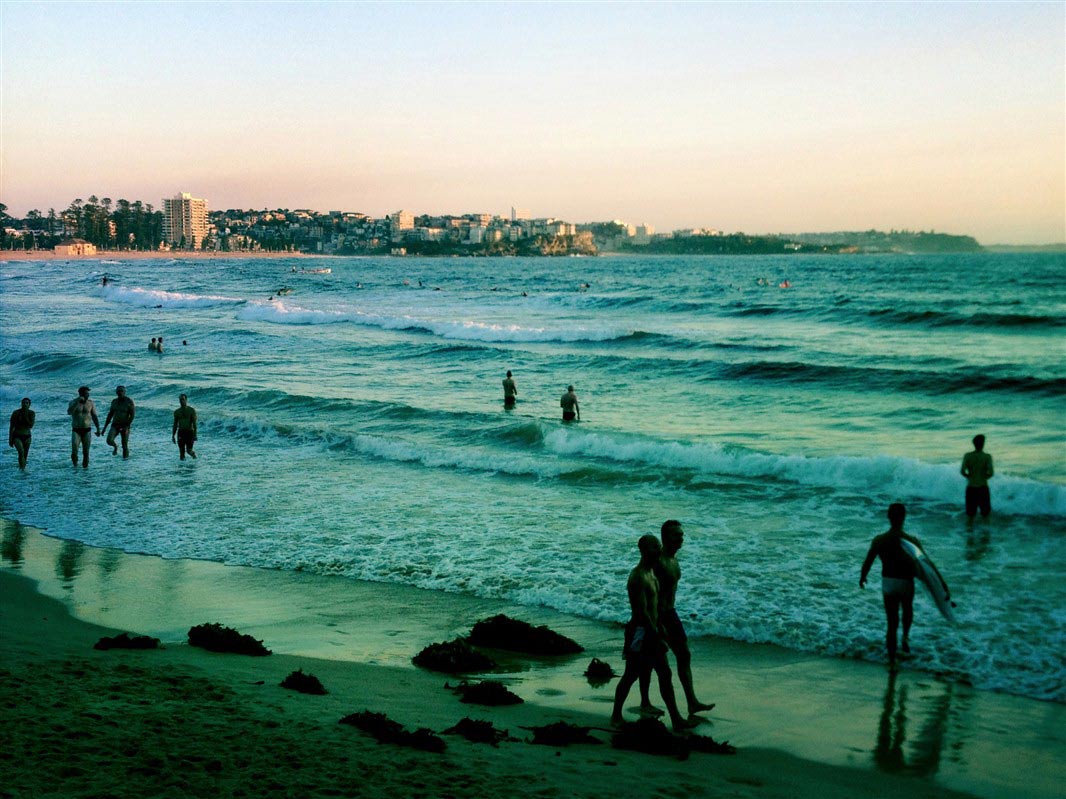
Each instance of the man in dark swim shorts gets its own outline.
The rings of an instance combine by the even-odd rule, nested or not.
[[[979,509],[983,518],[989,517],[991,509],[990,494],[988,482],[994,473],[992,456],[984,451],[985,436],[979,434],[973,438],[974,450],[965,455],[962,462],[961,473],[967,480],[967,485],[965,493],[965,512],[972,523]]]
[[[580,421],[580,411],[578,401],[572,385],[569,385],[567,391],[561,396],[560,405],[562,409],[562,417],[564,421],[573,421],[575,418]]]
[[[197,455],[192,449],[197,438],[197,417],[195,408],[187,404],[187,395],[183,393],[179,397],[179,408],[174,411],[174,417],[172,429],[172,441],[178,444],[180,460],[184,460],[187,452],[189,456],[195,459]]]
[[[120,437],[124,458],[129,458],[129,433],[135,414],[135,405],[132,399],[126,396],[126,388],[120,385],[116,389],[116,399],[112,400],[108,414],[105,420],[104,429],[111,425],[111,429],[106,438],[106,443],[113,447],[113,454],[117,454],[116,437]]]
[[[71,456],[73,464],[77,467],[78,459],[78,450],[80,445],[83,452],[82,466],[87,468],[89,464],[89,453],[91,441],[91,430],[90,423],[95,425],[97,437],[102,433],[94,403],[89,397],[90,389],[86,386],[81,386],[78,390],[79,396],[69,403],[67,412],[72,418],[72,449]]]
[[[25,468],[32,439],[31,432],[35,422],[35,412],[30,410],[31,400],[27,397],[21,400],[20,408],[14,411],[10,417],[9,432],[9,446],[15,447],[18,457],[18,463],[20,470]]]
[[[514,409],[516,402],[517,388],[514,380],[512,376],[512,372],[508,370],[505,377],[502,382],[504,391],[504,409]]]

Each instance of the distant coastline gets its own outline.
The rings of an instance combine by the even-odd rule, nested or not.
[[[232,252],[195,250],[185,251],[98,251],[91,255],[77,256],[59,255],[53,250],[8,250],[0,251],[0,262],[11,261],[49,261],[53,260],[74,261],[139,260],[220,260],[243,259],[326,258],[334,256],[296,252],[254,251],[240,251]]]

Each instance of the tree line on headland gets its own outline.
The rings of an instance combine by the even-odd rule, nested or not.
[[[516,238],[490,238],[474,243],[463,239],[456,231],[445,231],[450,235],[438,240],[422,240],[407,235],[398,240],[388,218],[376,220],[361,214],[294,212],[284,208],[273,211],[230,210],[209,212],[209,233],[194,249],[228,252],[252,251],[379,255],[394,252],[426,256],[542,256],[595,255],[602,252],[679,255],[909,253],[970,253],[984,250],[973,237],[934,232],[904,230],[762,235],[699,233],[654,236],[640,244],[633,241],[619,222],[578,224],[574,234],[556,235],[535,232]],[[163,242],[163,213],[143,201],[91,197],[73,200],[65,210],[29,211],[23,220],[10,216],[5,205],[0,204],[0,249],[51,249],[64,239],[79,238],[105,251],[158,250]],[[190,250],[194,247],[184,240],[168,245],[175,250]]]

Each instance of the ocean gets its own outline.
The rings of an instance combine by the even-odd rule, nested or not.
[[[522,258],[384,258],[54,261],[0,262],[0,403],[8,415],[28,395],[38,416],[28,468],[20,473],[11,448],[0,465],[0,515],[44,528],[52,536],[128,551],[331,575],[466,594],[613,622],[628,617],[625,578],[637,560],[636,539],[675,517],[686,529],[678,607],[691,635],[763,643],[830,657],[884,660],[884,621],[876,570],[865,592],[858,588],[859,570],[871,538],[887,528],[887,504],[907,503],[907,531],[919,537],[952,588],[959,625],[949,627],[919,588],[910,664],[980,688],[1066,703],[1066,287],[1062,254],[955,255]],[[129,461],[94,437],[91,468],[71,467],[66,404],[89,384],[102,421],[119,383],[138,404]],[[990,521],[967,525],[959,465],[976,433],[983,433],[996,464]],[[179,393],[186,393],[199,416],[198,460],[180,461],[169,435]],[[581,423],[562,424],[558,399],[571,383],[580,399]],[[519,391],[516,409],[503,410],[501,379],[512,369]],[[148,353],[149,339],[164,336],[164,353]]]

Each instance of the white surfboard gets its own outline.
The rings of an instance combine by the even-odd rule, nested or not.
[[[952,609],[954,605],[951,601],[948,586],[931,560],[920,547],[905,539],[901,539],[902,549],[914,560],[917,568],[917,576],[936,605],[940,612],[948,622],[955,624],[956,620]]]

